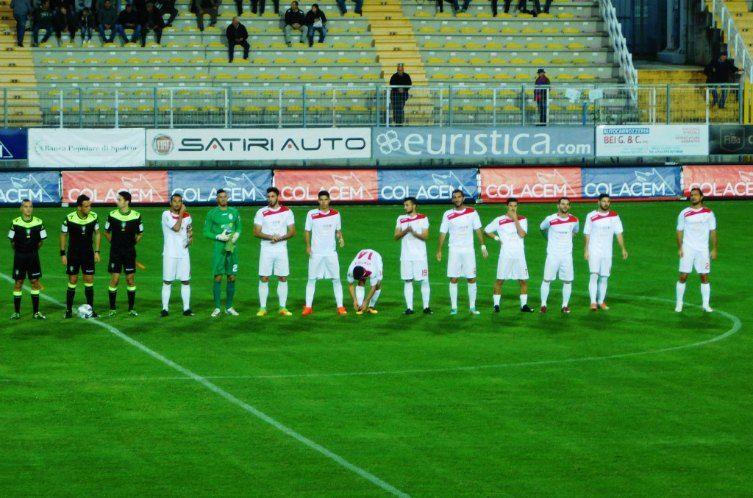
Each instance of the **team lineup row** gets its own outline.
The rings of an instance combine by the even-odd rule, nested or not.
[[[508,198],[506,212],[483,227],[477,210],[467,206],[462,190],[452,192],[452,207],[442,215],[436,259],[443,262],[443,245],[448,238],[447,273],[449,280],[450,314],[458,314],[458,279],[467,280],[470,314],[479,314],[476,308],[476,257],[474,239],[478,240],[483,258],[489,257],[484,238],[501,242],[493,297],[494,311],[500,311],[501,290],[504,280],[519,280],[521,312],[533,312],[528,305],[528,273],[523,242],[528,233],[528,219],[518,214],[518,201]],[[82,317],[99,317],[94,310],[94,267],[100,260],[100,225],[89,198],[83,195],[78,197],[75,210],[63,220],[60,235],[60,256],[68,277],[65,318],[71,318],[79,276],[83,279],[86,304],[78,309]],[[267,205],[255,212],[253,234],[261,243],[259,262],[259,316],[266,316],[270,277],[278,280],[279,315],[290,316],[287,306],[289,266],[286,241],[296,235],[293,211],[279,203],[279,191],[273,186],[267,190]],[[312,314],[317,280],[331,279],[338,314],[346,315],[337,247],[345,247],[339,212],[331,208],[329,192],[318,193],[318,207],[306,214],[304,238],[309,261],[303,316]],[[700,275],[703,311],[710,312],[710,261],[717,256],[716,220],[712,211],[703,205],[703,195],[697,188],[690,191],[690,206],[681,211],[676,224],[680,274],[676,287],[676,311],[681,313],[687,276],[694,270]],[[125,274],[129,314],[135,316],[137,247],[145,232],[140,214],[131,208],[131,195],[125,191],[118,194],[117,207],[109,213],[103,228],[110,245],[108,268],[110,279],[108,289],[110,316],[116,313],[117,291],[121,274]],[[213,243],[213,318],[222,314],[222,279],[226,278],[225,314],[238,316],[233,304],[238,261],[236,246],[243,230],[239,210],[229,205],[227,192],[217,190],[216,205],[205,218],[203,235]],[[584,257],[588,260],[590,306],[592,310],[607,310],[606,295],[615,238],[624,260],[628,257],[620,217],[611,207],[610,197],[601,195],[596,209],[588,214],[584,223]],[[171,196],[169,209],[163,213],[161,223],[164,237],[163,258],[162,316],[168,316],[172,282],[180,281],[184,316],[193,315],[190,305],[190,248],[194,237],[193,222],[179,194]],[[400,270],[406,305],[405,314],[413,314],[413,282],[419,282],[424,313],[431,314],[427,246],[429,219],[418,211],[416,198],[406,198],[403,204],[405,213],[398,217],[393,238],[401,244]],[[13,220],[8,236],[14,251],[13,275],[14,319],[20,319],[22,290],[27,277],[30,283],[34,319],[46,319],[39,309],[41,269],[39,251],[48,234],[41,220],[33,215],[33,203],[23,200],[20,216]],[[557,201],[557,212],[545,218],[538,226],[548,242],[542,287],[540,312],[546,313],[551,281],[562,280],[562,313],[568,313],[573,279],[573,240],[580,228],[580,221],[570,213],[570,199],[562,198]],[[375,314],[383,279],[382,255],[371,249],[358,250],[345,275],[355,312]]]

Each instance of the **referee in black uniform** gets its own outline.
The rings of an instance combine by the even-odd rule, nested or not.
[[[39,310],[40,279],[42,274],[39,256],[39,250],[47,236],[46,231],[41,219],[33,216],[33,206],[30,200],[26,199],[22,201],[20,209],[21,215],[13,220],[8,236],[14,252],[13,274],[14,284],[13,296],[14,312],[10,319],[20,319],[21,298],[24,281],[28,276],[31,286],[31,296],[34,319],[43,320],[47,318]]]
[[[118,192],[117,204],[118,208],[110,212],[105,225],[105,236],[110,242],[110,256],[108,270],[111,275],[109,289],[110,317],[116,314],[116,302],[117,288],[121,273],[125,273],[128,299],[128,311],[131,316],[139,316],[134,309],[136,290],[135,278],[136,264],[136,251],[135,247],[140,241],[143,235],[143,226],[140,214],[129,207],[133,196],[127,191]]]
[[[83,274],[86,302],[93,308],[93,291],[95,266],[100,260],[99,252],[101,239],[97,214],[91,211],[91,199],[85,195],[80,195],[76,202],[76,210],[68,214],[62,224],[60,239],[60,254],[62,263],[66,268],[69,281],[66,297],[66,307],[65,318],[71,318],[73,305],[79,273]],[[93,311],[92,318],[99,316]]]

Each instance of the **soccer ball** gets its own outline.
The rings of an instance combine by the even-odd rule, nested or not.
[[[93,314],[93,310],[91,306],[88,304],[83,304],[78,307],[77,311],[80,318],[87,319],[91,318]]]

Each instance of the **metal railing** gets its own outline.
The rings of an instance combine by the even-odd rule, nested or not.
[[[554,83],[549,89],[532,85],[440,85],[411,87],[406,100],[392,92],[397,89],[384,85],[348,86],[344,85],[252,86],[157,87],[69,86],[21,88],[3,88],[1,94],[3,127],[296,127],[319,126],[387,126],[404,124],[416,126],[483,125],[574,124],[716,123],[740,123],[742,118],[742,87],[738,85],[583,85]],[[542,94],[544,104],[535,98],[537,90]],[[724,106],[719,102],[723,94]]]
[[[734,58],[736,62],[742,68],[744,76],[749,82],[753,82],[753,59],[747,46],[742,36],[735,25],[734,16],[723,0],[710,0],[710,11],[713,17],[713,21],[719,28],[723,32],[730,56]],[[705,0],[700,2],[702,11],[708,6]]]
[[[614,51],[615,57],[620,67],[620,75],[627,85],[634,86],[638,84],[638,73],[634,66],[631,54],[627,44],[627,41],[622,32],[621,25],[614,7],[611,0],[599,0],[599,10],[606,27],[611,47]]]

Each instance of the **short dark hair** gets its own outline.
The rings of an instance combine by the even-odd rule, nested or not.
[[[517,198],[512,197],[507,199],[506,204],[508,205],[512,202],[518,203],[518,202]]]
[[[326,196],[326,197],[331,199],[330,194],[327,190],[322,190],[318,192],[317,197],[318,198],[322,196]]]
[[[606,193],[601,193],[598,197],[598,199],[599,201],[605,198],[610,198],[610,195]]]
[[[132,196],[130,192],[126,191],[121,191],[117,193],[121,197],[130,204],[132,199]]]
[[[465,193],[459,188],[457,188],[452,191],[451,195],[454,195],[455,193],[459,193],[464,196],[465,196]]]
[[[31,199],[25,198],[21,200],[21,205],[25,204],[26,203],[30,203],[33,201],[29,200]]]
[[[182,194],[176,192],[171,195],[171,200],[176,197],[183,198]]]
[[[692,191],[696,191],[702,196],[700,197],[704,197],[704,195],[700,187],[692,187],[689,192],[691,194],[694,192]]]
[[[557,202],[558,204],[565,200],[569,202],[570,202],[570,199],[568,197],[564,196],[562,197],[560,197]]]
[[[272,192],[279,196],[280,194],[280,192],[278,188],[272,186],[272,187],[267,188],[266,192],[268,193],[272,193]]]
[[[416,197],[412,196],[405,197],[403,202],[409,201],[416,205],[418,204]]]
[[[353,278],[358,281],[362,280],[365,276],[366,274],[366,270],[364,267],[360,266],[355,266],[353,270]]]
[[[78,207],[82,206],[84,202],[92,200],[87,196],[88,195],[82,194],[78,196],[76,200],[76,206]]]
[[[225,189],[221,188],[217,190],[216,195],[218,195],[222,193],[226,193]]]

